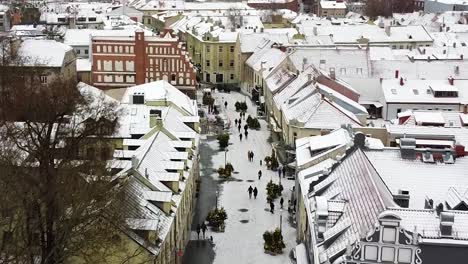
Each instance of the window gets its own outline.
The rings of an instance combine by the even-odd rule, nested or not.
[[[220,53],[223,52],[223,46],[219,46],[219,51]]]
[[[396,230],[397,229],[393,228],[384,227],[383,232],[383,242],[390,243],[395,243],[396,239]]]
[[[230,60],[230,67],[234,67],[234,60]]]
[[[401,263],[411,263],[412,255],[412,250],[408,248],[400,248],[398,251],[398,262]]]
[[[234,78],[234,74],[230,74],[230,79],[233,80]]]
[[[222,67],[223,65],[223,61],[221,59],[219,62],[219,67]]]
[[[175,74],[171,74],[171,81],[176,81],[176,75]]]
[[[340,72],[342,75],[346,75],[346,68],[342,68],[341,67]]]
[[[84,52],[87,56],[89,53],[88,49],[85,49]]]
[[[76,52],[78,54],[80,54],[80,49],[77,49]]]
[[[206,66],[209,67],[210,65],[210,60],[206,60]]]
[[[209,53],[210,51],[210,47],[208,44],[206,47],[206,52]]]
[[[47,84],[47,76],[46,75],[42,75],[41,77],[40,75],[40,80],[42,84]]]
[[[216,82],[219,83],[223,82],[223,74],[216,74]]]
[[[96,22],[97,18],[96,20],[96,17],[89,17],[88,20],[90,22]]]
[[[86,17],[78,17],[77,20],[79,22],[86,22]]]
[[[230,52],[234,52],[235,48],[234,46],[230,46]]]
[[[365,260],[377,260],[377,256],[378,250],[377,246],[365,246],[364,257]]]
[[[103,48],[103,53],[107,53],[107,46],[104,45]]]
[[[362,70],[364,69],[360,68],[356,68],[356,74],[361,75],[362,75]]]
[[[11,244],[13,241],[13,233],[10,231],[3,231],[3,239],[2,244],[5,245]]]
[[[396,89],[391,89],[392,94],[396,95],[397,93]]]
[[[396,49],[396,45],[392,45],[392,49]]]
[[[414,96],[415,95],[419,95],[419,91],[417,89],[413,89]]]
[[[93,160],[95,156],[95,149],[92,147],[88,147],[86,151],[86,156],[88,160]]]
[[[381,257],[382,261],[387,262],[394,262],[395,252],[395,248],[389,247],[382,247],[382,253]]]

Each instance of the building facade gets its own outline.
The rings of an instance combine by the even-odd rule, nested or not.
[[[182,44],[170,31],[165,31],[159,36],[149,37],[145,37],[143,32],[135,32],[135,36],[127,37],[92,37],[92,80],[93,85],[102,89],[122,88],[159,80],[164,80],[175,86],[184,93],[191,97],[195,97],[196,77],[196,73]]]
[[[218,36],[214,36],[208,33],[201,37],[195,34],[197,32],[187,32],[187,47],[189,52],[192,56],[194,63],[199,67],[200,80],[210,83],[217,84],[235,84],[239,82],[238,76],[236,74],[235,63],[236,57],[235,50],[236,40],[235,38],[227,40],[220,39]]]

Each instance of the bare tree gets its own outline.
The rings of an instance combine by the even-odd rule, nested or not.
[[[43,85],[37,77],[44,71],[43,67],[21,67],[21,61],[11,52],[4,55],[0,71],[0,88],[2,93],[0,129],[0,207],[0,263],[31,264],[57,264],[77,257],[83,263],[105,263],[111,255],[126,247],[125,240],[121,239],[127,231],[125,224],[125,201],[127,197],[125,180],[114,180],[107,164],[114,147],[112,136],[118,127],[118,120],[120,113],[117,103],[95,93],[77,89],[75,80],[65,80],[59,77],[47,85]],[[142,252],[137,249],[122,257],[123,264]]]

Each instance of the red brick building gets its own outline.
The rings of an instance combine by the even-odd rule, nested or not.
[[[93,85],[102,89],[122,88],[159,80],[165,80],[173,85],[194,99],[195,94],[196,80],[196,73],[184,48],[182,48],[182,43],[173,35],[171,31],[167,30],[156,36],[145,36],[143,32],[135,32],[135,36],[92,37],[92,65],[91,81]]]
[[[274,10],[279,9],[288,9],[292,11],[297,12],[299,11],[299,4],[298,0],[290,0],[278,1],[272,0],[274,1],[256,0],[251,0],[247,2],[247,6],[257,9],[270,9]]]

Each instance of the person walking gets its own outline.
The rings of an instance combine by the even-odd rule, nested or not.
[[[273,213],[274,213],[274,205],[273,201],[270,201],[270,212]]]
[[[197,224],[196,230],[197,234],[197,238],[199,239],[199,237],[201,229],[200,224]]]
[[[203,239],[205,239],[205,233],[207,229],[207,227],[204,222],[201,227],[203,235]]]
[[[284,165],[282,168],[283,173],[283,177],[286,177],[286,168]]]
[[[246,123],[244,126],[244,130],[247,131],[248,129],[248,125]]]
[[[241,129],[241,124],[239,122],[238,129],[239,134]]]
[[[278,169],[278,174],[281,179],[281,175],[282,171],[281,167],[279,168]]]
[[[251,158],[252,162],[254,158],[254,153],[255,152],[251,151]]]
[[[238,121],[239,120],[235,119],[235,126],[237,126]]]
[[[226,100],[224,104],[226,110],[228,103]]]
[[[248,137],[248,131],[246,130],[244,134],[245,134],[245,138],[247,141]]]
[[[249,195],[249,199],[251,199],[252,194],[253,190],[252,186],[249,186],[248,191]]]
[[[254,197],[254,199],[256,199],[258,192],[258,190],[256,186],[253,191]]]
[[[251,151],[250,150],[247,152],[249,162],[251,161],[251,157],[250,159],[251,155]]]
[[[258,172],[258,179],[260,180],[262,175],[262,171],[260,169]]]
[[[243,134],[241,132],[239,135],[240,141],[242,141]]]
[[[283,197],[281,197],[280,202],[280,208],[283,209],[283,205],[284,201]]]
[[[262,159],[259,160],[260,166],[262,166]]]

